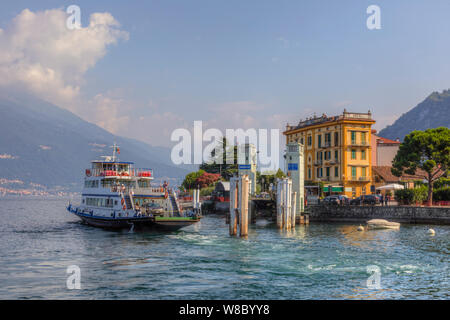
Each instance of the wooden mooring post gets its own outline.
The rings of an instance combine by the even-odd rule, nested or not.
[[[200,189],[194,189],[193,192],[193,201],[192,199],[193,210],[196,214],[197,213],[201,212],[200,193]]]
[[[295,227],[296,211],[296,192],[292,192],[292,180],[288,178],[284,179],[277,179],[277,201],[276,205],[277,209],[277,224],[278,228],[283,229],[290,229]]]
[[[239,177],[234,177],[230,179],[230,195],[229,228],[229,235],[237,235],[237,226],[239,223],[239,236],[248,236],[249,208],[249,179],[248,175],[243,175]]]
[[[291,206],[292,210],[291,219],[291,227],[294,228],[295,228],[296,222],[296,204],[297,192],[293,192],[292,195],[292,202]]]

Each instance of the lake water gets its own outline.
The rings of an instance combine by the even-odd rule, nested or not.
[[[298,226],[292,232],[280,231],[272,224],[261,221],[251,226],[247,240],[229,236],[224,217],[216,215],[205,216],[199,224],[171,233],[106,231],[81,224],[78,219],[65,211],[68,199],[1,198],[0,203],[1,224],[0,229],[0,299],[449,299],[449,278],[450,226],[434,226],[436,236],[428,236],[428,225],[402,225],[400,230],[356,231],[357,225],[312,223],[308,226]],[[78,265],[81,271],[81,290],[67,290],[67,266]],[[367,287],[367,266],[377,266],[380,271],[380,288]]]

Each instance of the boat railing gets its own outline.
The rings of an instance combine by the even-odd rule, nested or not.
[[[125,186],[119,185],[114,185],[110,187],[111,192],[118,192],[122,194],[122,195],[126,195],[134,192],[134,188],[132,187]]]
[[[138,192],[136,193],[141,193],[142,191],[146,192],[153,193],[161,194],[165,192],[165,189],[162,187],[147,187],[143,188],[141,187],[137,188],[124,186],[126,187],[124,187],[120,185],[114,185],[110,187],[111,192],[120,192],[126,194],[133,193]]]
[[[121,170],[123,171],[117,170],[112,170],[100,169],[97,168],[93,169],[86,169],[84,174],[88,177],[92,177],[90,176],[97,177],[133,177],[148,178],[153,177],[153,170],[151,169],[143,168],[135,169]]]
[[[164,193],[165,191],[163,187],[139,187],[137,191],[138,192],[145,191],[143,192],[158,193]]]
[[[139,177],[153,177],[153,170],[149,168],[140,168],[136,169],[132,169],[133,173],[134,176]]]

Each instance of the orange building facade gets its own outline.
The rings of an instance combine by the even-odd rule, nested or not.
[[[297,126],[287,125],[283,134],[286,136],[286,142],[301,142],[304,146],[305,184],[316,185],[320,182],[324,183],[325,191],[337,194],[343,194],[351,198],[373,193],[372,176],[371,127],[375,122],[372,118],[371,113],[356,113],[344,111],[342,115],[328,117],[324,115],[320,117],[315,117],[300,121]]]

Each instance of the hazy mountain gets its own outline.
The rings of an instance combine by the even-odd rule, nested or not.
[[[446,127],[450,127],[450,90],[444,90],[442,93],[434,92],[428,96],[425,100],[396,120],[392,125],[388,126],[379,132],[379,136],[391,139],[399,138],[401,141],[409,133],[414,130],[424,130],[430,128],[434,128],[442,126]]]
[[[23,97],[19,99],[13,98],[0,98],[0,179],[19,180],[28,183],[35,183],[50,187],[63,186],[77,191],[81,185],[84,169],[90,167],[90,160],[99,159],[103,155],[110,155],[112,151],[110,147],[114,141],[121,147],[120,160],[129,161],[134,161],[136,167],[153,168],[155,177],[168,177],[180,179],[187,173],[186,169],[170,165],[170,148],[154,147],[139,141],[114,135],[99,127],[82,119],[70,112],[45,102],[31,98]]]

